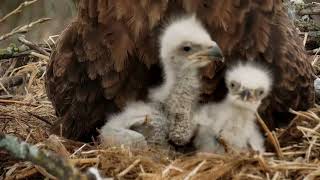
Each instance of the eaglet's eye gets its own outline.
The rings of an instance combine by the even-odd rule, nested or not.
[[[264,93],[264,91],[261,87],[260,89],[256,89],[255,92],[256,95],[258,96],[262,96]]]
[[[184,46],[183,49],[183,51],[187,52],[191,51],[192,48],[189,46]]]
[[[240,88],[240,84],[234,81],[230,81],[230,82],[229,86],[231,90],[236,90]]]

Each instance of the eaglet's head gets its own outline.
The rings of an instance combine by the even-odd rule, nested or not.
[[[213,60],[221,60],[222,55],[221,51],[216,42],[212,40],[209,34],[202,25],[200,21],[194,15],[179,19],[174,21],[165,28],[163,33],[160,39],[160,56],[163,62],[164,63],[169,64],[176,68],[185,67],[186,64],[189,67],[195,67],[197,68],[205,66]]]
[[[259,106],[261,102],[269,93],[271,89],[272,85],[272,80],[270,72],[266,69],[256,64],[248,63],[243,64],[239,64],[227,70],[225,78],[227,87],[229,91],[227,96],[228,100],[239,107],[245,108],[254,111],[256,111]]]

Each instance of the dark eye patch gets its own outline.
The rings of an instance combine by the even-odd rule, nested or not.
[[[235,83],[233,82],[231,82],[230,85],[231,88],[234,88],[235,87]]]
[[[264,94],[264,91],[261,87],[260,89],[256,89],[255,91],[256,95],[261,96]]]
[[[259,95],[261,95],[265,92],[263,90],[259,90],[261,91],[258,91]]]
[[[240,88],[241,84],[237,82],[232,80],[231,82],[230,80],[229,86],[230,90],[235,91],[233,90],[238,90]]]
[[[191,47],[189,46],[184,46],[183,49],[186,53],[187,52],[191,51]]]

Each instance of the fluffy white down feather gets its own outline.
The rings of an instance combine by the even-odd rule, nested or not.
[[[146,103],[139,101],[141,102],[134,102],[128,103],[128,104],[124,110],[120,113],[112,116],[108,122],[107,124],[115,128],[130,128],[132,124],[140,122],[148,115],[153,114],[155,110],[154,109],[150,104]],[[103,129],[102,127],[102,132],[104,132]]]
[[[241,85],[251,89],[264,88],[264,89],[268,94],[272,87],[272,75],[270,71],[266,68],[265,68],[260,64],[252,62],[249,63],[239,63],[231,67],[226,71],[226,75],[225,76],[226,81],[230,81],[232,80],[240,83]]]
[[[191,54],[205,50],[212,49],[219,46],[215,42],[211,40],[210,36],[195,16],[188,16],[175,20],[165,28],[160,40],[160,57],[164,72],[164,83],[159,87],[151,90],[149,96],[151,103],[137,102],[133,102],[128,104],[124,111],[111,117],[101,130],[102,141],[109,145],[113,145],[112,140],[114,139],[115,145],[124,144],[131,146],[135,144],[144,146],[149,142],[161,145],[168,145],[168,140],[180,145],[190,142],[194,129],[194,124],[191,117],[193,104],[197,101],[198,94],[200,91],[200,82],[198,72],[199,68],[204,66],[209,62],[187,59]],[[147,115],[152,121],[144,124]],[[138,130],[133,129],[138,125]],[[184,47],[188,47],[188,50],[184,50]],[[179,114],[179,120],[177,117]]]
[[[224,153],[224,148],[217,142],[216,138],[220,136],[230,144],[234,149],[243,150],[248,149],[248,142],[253,149],[264,153],[264,139],[262,134],[260,133],[255,121],[255,117],[254,112],[252,112],[234,107],[232,107],[229,103],[224,101],[220,103],[214,104],[205,105],[195,116],[196,121],[200,124],[198,136],[196,136],[195,141],[195,145],[200,151]]]
[[[101,139],[104,144],[112,146],[116,146],[123,145],[131,147],[138,147],[140,148],[147,147],[147,139],[143,135],[138,132],[134,131],[130,129],[133,125],[141,125],[146,122],[146,118],[156,120],[160,119],[164,119],[165,115],[160,111],[156,107],[154,104],[142,102],[133,102],[129,103],[126,107],[121,113],[113,115],[108,121],[101,129]],[[162,121],[158,121],[161,123],[167,123]],[[161,126],[161,124],[158,125]]]
[[[164,75],[164,83],[159,87],[150,90],[150,98],[156,101],[163,101],[169,96],[170,92],[176,81],[177,71],[181,70],[182,67],[177,64],[173,65],[171,61],[172,56],[177,52],[174,52],[179,45],[184,42],[191,42],[194,44],[199,44],[205,46],[218,46],[211,38],[209,34],[198,19],[194,15],[190,16],[180,17],[180,19],[175,19],[165,28],[163,33],[160,38],[159,43],[160,50],[159,52],[161,60],[160,62],[165,72]]]
[[[199,125],[198,133],[194,141],[196,148],[200,151],[224,153],[224,149],[216,140],[217,137],[222,137],[233,148],[239,150],[246,150],[251,148],[260,152],[265,152],[264,142],[264,138],[259,129],[256,123],[255,113],[260,104],[261,100],[269,93],[272,83],[272,79],[268,71],[256,65],[247,63],[248,64],[240,64],[229,69],[226,73],[226,82],[231,81],[235,81],[248,88],[252,89],[259,88],[263,88],[265,92],[264,96],[259,101],[252,104],[242,102],[229,93],[225,99],[219,103],[214,103],[205,105],[195,114],[194,119]]]
[[[213,46],[217,46],[217,44],[211,39],[210,35],[206,30],[199,20],[197,19],[195,15],[191,15],[193,16],[185,16],[178,19],[173,20],[164,30],[161,37],[160,38],[160,58],[164,60],[168,60],[175,50],[183,42],[187,42],[185,41],[191,42],[194,44]]]

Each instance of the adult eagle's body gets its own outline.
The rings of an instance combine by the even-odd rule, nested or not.
[[[289,20],[280,0],[159,0],[155,1],[147,0],[80,0],[78,16],[74,22],[65,30],[52,57],[47,71],[46,80],[47,93],[61,120],[55,124],[56,133],[61,126],[65,137],[76,139],[90,138],[104,123],[106,116],[122,108],[129,99],[145,99],[149,87],[161,82],[161,73],[158,63],[158,48],[157,41],[163,24],[169,18],[185,13],[195,12],[207,27],[213,38],[220,46],[225,56],[226,64],[231,64],[234,60],[247,59],[260,62],[271,68],[276,75],[272,93],[263,103],[260,109],[261,115],[271,128],[277,127],[291,118],[287,112],[289,108],[297,110],[306,110],[314,104],[313,73],[312,68],[304,53],[302,45],[294,28]],[[219,100],[227,93],[222,79],[225,67],[221,64],[214,63],[203,70],[203,101],[214,101]]]

